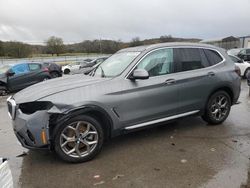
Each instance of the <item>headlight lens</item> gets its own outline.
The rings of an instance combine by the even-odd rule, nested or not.
[[[47,110],[51,108],[54,105],[51,102],[47,101],[37,101],[35,102],[31,102],[19,104],[19,108],[22,112],[23,113],[28,114],[32,114],[36,112],[37,111]]]

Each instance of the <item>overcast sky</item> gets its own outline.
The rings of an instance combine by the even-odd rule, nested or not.
[[[157,37],[170,34],[177,37],[183,37],[208,39],[233,35],[234,36],[242,36],[250,34],[250,0],[87,0],[0,0],[0,40],[14,40],[34,43],[40,43],[52,35],[60,37],[67,43],[80,42],[87,39],[108,39],[129,41],[134,37],[140,37],[141,39]]]

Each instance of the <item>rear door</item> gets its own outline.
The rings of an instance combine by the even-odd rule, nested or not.
[[[28,65],[30,73],[29,74],[27,78],[27,80],[30,86],[31,85],[32,85],[39,82],[43,81],[45,77],[44,72],[44,70],[42,70],[42,65],[38,63],[29,63]]]
[[[217,74],[217,70],[212,66],[222,61],[223,60],[219,54],[214,51],[209,49],[193,48],[183,47],[185,48],[176,48],[176,69],[178,77],[178,83],[180,91],[180,104],[179,113],[189,112],[198,110],[203,109],[208,96],[211,92],[216,86],[214,85],[218,80]]]

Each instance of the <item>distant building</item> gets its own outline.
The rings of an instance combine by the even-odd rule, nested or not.
[[[211,44],[212,45],[226,49],[239,48],[250,48],[250,34],[249,36],[239,37],[234,37],[232,36],[224,38],[211,39],[207,40],[202,40],[201,43]]]
[[[239,37],[241,45],[240,47],[243,48],[250,48],[250,35],[247,36]]]

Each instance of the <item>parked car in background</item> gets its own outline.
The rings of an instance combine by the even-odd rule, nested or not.
[[[81,66],[86,66],[89,61],[76,61],[78,62],[74,62],[70,64],[63,66],[62,67],[62,71],[64,74],[68,74],[78,72]]]
[[[245,61],[246,61],[250,62],[250,48],[245,48],[247,49],[242,49],[237,55],[238,57]]]
[[[225,121],[230,112],[231,106],[237,102],[240,94],[241,81],[238,69],[223,49],[208,45],[189,43],[164,43],[125,49],[119,51],[98,66],[89,76],[77,75],[50,80],[46,83],[40,83],[25,89],[7,99],[8,111],[12,121],[14,132],[21,143],[24,147],[32,149],[38,148],[54,150],[64,160],[70,162],[82,162],[90,160],[98,154],[103,146],[104,140],[116,136],[167,121],[193,115],[200,116],[210,125],[218,125]]]
[[[47,67],[40,63],[19,63],[21,64],[9,65],[5,65],[0,67],[0,95],[5,95],[9,92],[12,92],[17,91],[42,81],[50,79],[51,77],[49,70]]]
[[[246,76],[249,72],[250,74],[250,63],[247,62],[243,60],[238,57],[230,55],[229,56],[231,59],[235,64],[236,65],[240,68],[241,74],[242,77],[246,78]]]
[[[102,58],[97,58],[89,62],[85,65],[81,65],[80,68],[80,69],[90,67],[96,66],[94,65],[101,63],[107,59],[109,57],[100,57]]]
[[[237,56],[239,53],[243,48],[233,48],[235,49],[231,49],[226,52],[230,55]]]
[[[51,78],[55,78],[63,76],[62,75],[62,67],[59,65],[55,63],[51,62],[44,62],[43,65],[48,68]]]

